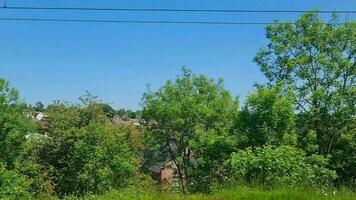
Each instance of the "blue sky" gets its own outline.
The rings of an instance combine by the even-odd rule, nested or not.
[[[20,90],[21,96],[26,102],[32,104],[38,101],[48,104],[55,100],[63,100],[76,102],[77,98],[87,90],[96,95],[116,108],[139,109],[142,95],[146,90],[146,84],[150,83],[153,89],[159,88],[167,79],[174,79],[184,65],[189,67],[196,73],[201,73],[213,78],[223,78],[226,86],[234,96],[238,95],[242,98],[252,90],[255,83],[263,83],[265,80],[257,65],[251,61],[258,49],[266,45],[264,26],[256,25],[225,26],[199,25],[126,24],[102,24],[50,22],[10,22],[0,21],[0,76],[10,81],[13,86]],[[263,1],[259,0],[169,0],[123,0],[119,1],[111,0],[94,0],[90,1],[78,0],[35,0],[31,1],[7,0],[7,6],[69,7],[156,8],[199,9],[260,9],[289,10],[293,9],[308,10],[318,8],[322,10],[356,10],[356,1],[336,0],[332,1],[322,0],[300,0],[296,1],[274,0]],[[100,19],[135,20],[161,20],[240,21],[244,22],[253,21],[294,20],[300,15],[296,14],[264,14],[248,13],[240,14],[164,13],[106,12],[36,11],[0,10],[0,17],[24,17]],[[355,19],[355,15],[350,15],[350,19]]]

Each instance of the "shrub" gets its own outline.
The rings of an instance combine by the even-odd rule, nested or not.
[[[260,147],[254,149],[248,148],[234,153],[228,163],[233,177],[239,180],[243,180],[249,182],[257,182],[266,185],[285,184],[291,186],[302,185],[326,185],[336,178],[335,172],[326,168],[327,163],[327,159],[318,155],[307,156],[305,152],[299,149],[289,146],[282,146],[278,147],[268,146]]]
[[[8,170],[6,169],[4,164],[0,163],[0,199],[28,199],[31,197],[29,191],[31,182],[26,178],[15,171],[13,170]]]
[[[128,186],[132,182],[134,174],[137,169],[137,163],[134,156],[130,151],[128,146],[125,141],[125,133],[108,121],[105,115],[96,104],[92,103],[82,105],[69,105],[57,103],[49,106],[47,112],[47,126],[44,131],[43,141],[38,145],[37,149],[38,161],[48,169],[48,174],[50,182],[54,184],[54,190],[59,196],[71,195],[100,194],[105,192],[112,188],[117,189]]]

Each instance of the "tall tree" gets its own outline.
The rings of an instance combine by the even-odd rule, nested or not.
[[[34,126],[29,118],[25,116],[25,111],[26,105],[19,100],[19,96],[18,91],[11,87],[10,88],[9,82],[5,80],[0,78],[0,162],[5,163],[5,166],[10,169],[14,167],[14,163],[23,150],[26,140],[25,136],[33,131],[34,131]]]
[[[99,194],[114,188],[118,189],[128,186],[132,181],[134,173],[138,170],[136,159],[126,143],[126,135],[124,131],[119,129],[107,119],[105,111],[93,96],[87,94],[80,98],[83,103],[73,105],[58,102],[48,106],[47,111],[46,127],[43,131],[43,137],[37,148],[36,154],[37,156],[36,160],[45,166],[51,183],[54,187],[54,191],[61,196],[70,194],[79,195],[84,195],[88,193]]]
[[[186,68],[183,68],[183,74],[174,81],[169,81],[156,92],[148,92],[144,94],[143,111],[143,117],[148,124],[148,135],[151,146],[167,149],[169,157],[177,166],[183,192],[187,191],[187,183],[193,183],[192,177],[190,171],[202,155],[195,147],[194,142],[199,142],[201,138],[208,138],[213,135],[222,137],[231,126],[231,114],[236,108],[235,104],[228,91],[224,87],[222,81],[216,82],[202,75],[196,75]],[[219,152],[210,152],[207,148],[207,153],[219,155],[224,149]],[[200,143],[204,145],[210,143]]]
[[[42,111],[40,112],[44,111],[44,104],[41,102],[36,102],[34,108],[36,111]]]
[[[287,143],[291,144],[295,143],[293,140],[295,124],[295,115],[293,106],[294,100],[293,95],[286,95],[282,93],[280,87],[267,88],[262,86],[257,86],[257,91],[248,95],[244,106],[238,116],[238,120],[236,122],[236,127],[242,136],[241,138],[245,137],[245,142],[241,143],[244,147],[251,146],[274,145],[286,144]]]
[[[270,85],[281,84],[287,89],[291,90],[296,94],[299,117],[298,121],[301,138],[311,131],[315,132],[319,152],[323,154],[333,154],[335,163],[337,159],[336,153],[345,156],[352,160],[355,156],[356,148],[351,153],[340,144],[355,137],[356,89],[356,66],[355,62],[356,54],[356,24],[347,22],[342,25],[336,25],[337,18],[334,14],[329,22],[324,22],[316,13],[307,13],[294,23],[284,23],[276,25],[271,25],[267,27],[267,39],[270,41],[267,48],[260,50],[254,59],[261,67],[262,72],[267,76]],[[355,164],[355,159],[347,166],[338,167],[341,171],[345,170],[350,171]],[[340,164],[334,163],[334,167]],[[347,145],[350,147],[356,145]]]

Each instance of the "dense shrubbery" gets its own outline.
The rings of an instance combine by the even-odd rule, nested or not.
[[[101,193],[107,191],[111,188],[121,188],[130,184],[134,173],[137,168],[133,155],[125,142],[125,133],[107,121],[105,116],[93,102],[88,102],[84,107],[77,105],[67,105],[59,103],[53,104],[48,108],[46,113],[48,116],[47,127],[44,131],[42,141],[37,148],[38,161],[47,169],[56,193],[63,195],[68,194],[72,194],[83,195],[87,193]]]
[[[0,199],[28,199],[32,196],[30,187],[31,181],[27,179],[27,178],[16,171],[14,170],[7,170],[4,165],[4,164],[0,163]]]
[[[137,159],[127,143],[127,136],[128,128],[124,131],[110,122],[102,108],[102,104],[90,95],[84,96],[82,104],[68,104],[56,102],[46,109],[46,120],[39,123],[37,128],[31,117],[25,117],[32,114],[19,100],[16,90],[12,89],[7,82],[0,79],[0,124],[1,130],[0,139],[0,159],[1,163],[0,184],[0,198],[6,197],[15,199],[26,198],[30,195],[42,193],[62,195],[84,195],[89,193],[96,194],[105,192],[112,188],[120,189],[132,184],[133,177],[139,173]]]
[[[325,185],[331,184],[336,177],[336,175],[334,171],[327,169],[328,160],[319,155],[315,155],[307,156],[305,152],[299,149],[289,146],[282,146],[278,147],[268,146],[263,147],[258,147],[254,149],[249,148],[244,150],[240,150],[232,154],[231,160],[227,163],[231,167],[232,177],[238,180],[245,181],[249,183],[253,182],[267,186],[280,185],[286,185],[290,187],[300,186]]]
[[[296,138],[293,139],[295,128],[295,122],[296,118],[293,107],[294,99],[293,95],[289,94],[290,95],[283,94],[279,86],[269,88],[260,86],[258,86],[257,91],[248,95],[245,104],[235,122],[237,128],[241,135],[241,147],[271,145],[296,144]]]
[[[11,88],[8,82],[0,78],[0,162],[4,163],[6,167],[11,169],[14,168],[15,162],[19,155],[23,152],[25,143],[26,141],[25,137],[28,133],[33,132],[35,128],[33,124],[29,118],[25,116],[24,112],[26,107],[24,103],[20,102],[18,93],[15,89]]]
[[[233,150],[232,146],[234,141],[227,138],[231,135],[229,130],[233,121],[234,112],[237,112],[237,104],[225,88],[221,80],[216,82],[202,75],[196,75],[186,68],[183,68],[183,74],[174,81],[169,81],[161,88],[156,92],[149,92],[144,95],[144,101],[143,118],[148,122],[154,122],[147,126],[148,135],[148,140],[153,147],[157,147],[157,152],[161,149],[169,149],[164,157],[168,157],[173,160],[178,169],[178,173],[181,180],[181,186],[184,193],[188,190],[204,192],[210,191],[210,185],[218,179],[222,178],[221,170],[223,161]]]

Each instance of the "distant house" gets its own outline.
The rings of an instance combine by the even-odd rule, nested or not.
[[[174,162],[172,161],[168,161],[161,167],[160,172],[160,182],[163,183],[167,183],[172,184],[173,177],[174,178],[177,174],[177,168]]]
[[[129,122],[135,126],[140,126],[140,120],[138,119],[129,119]]]
[[[121,126],[129,125],[140,126],[141,124],[140,125],[140,120],[138,119],[124,119],[121,117],[117,115],[115,115],[111,120],[113,123],[120,127]]]
[[[143,162],[146,169],[151,172],[151,175],[158,181],[163,184],[167,184],[174,185],[175,179],[177,179],[178,175],[178,168],[175,163],[172,159],[170,153],[170,151],[176,152],[178,150],[177,149],[176,145],[171,144],[170,147],[166,146],[162,146],[162,148],[151,153],[150,154],[149,159],[144,160]]]
[[[35,112],[35,115],[34,116],[37,121],[41,121],[44,120],[45,116],[46,115],[42,112]]]
[[[45,113],[40,111],[27,111],[26,113],[25,111],[25,116],[31,119],[37,123],[42,129],[46,128],[48,124],[47,124],[48,122],[46,118],[47,117]],[[40,140],[40,139],[48,137],[48,134],[46,133],[27,133],[25,136],[25,138],[29,140],[30,139]]]
[[[37,121],[43,121],[46,117],[46,116],[43,112],[39,111],[27,111],[24,113],[26,117],[30,118]]]
[[[177,167],[173,161],[169,160],[167,161],[161,162],[157,162],[149,168],[149,169],[160,183],[165,184],[172,184],[173,180],[173,178],[177,176]]]

